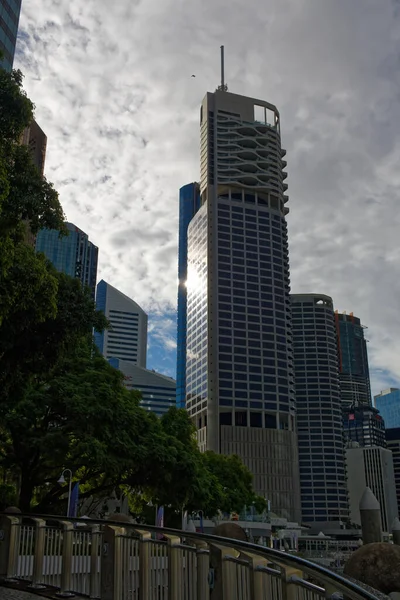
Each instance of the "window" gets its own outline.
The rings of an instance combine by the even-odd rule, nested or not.
[[[272,429],[276,429],[277,422],[276,420],[276,416],[274,415],[265,414],[265,428]]]
[[[240,426],[247,427],[247,412],[245,411],[235,411],[235,424],[236,426]]]
[[[225,412],[221,412],[219,418],[220,416],[220,425],[226,425],[231,426],[232,424],[232,413]]]
[[[250,426],[253,427],[262,428],[262,413],[256,412],[250,412]]]

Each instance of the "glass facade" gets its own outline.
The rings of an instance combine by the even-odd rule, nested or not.
[[[199,429],[206,425],[207,412],[208,376],[208,331],[207,327],[208,307],[207,278],[208,271],[207,248],[207,206],[203,204],[192,220],[188,229],[188,256],[187,287],[187,324],[186,357],[186,407]]]
[[[300,476],[302,520],[306,522],[317,522],[338,521],[348,517],[348,509],[342,424],[341,402],[333,305],[330,297],[319,295],[291,295],[294,345],[296,397]]]
[[[0,50],[3,54],[3,59],[0,58],[0,67],[8,71],[12,69],[16,45],[18,28],[21,5],[21,0],[0,0]]]
[[[385,422],[386,428],[400,428],[400,390],[395,388],[391,388],[384,391],[374,397],[375,405]]]
[[[178,263],[178,299],[177,322],[177,406],[184,409],[186,402],[186,366],[187,308],[187,240],[188,225],[200,207],[200,198],[199,185],[196,183],[191,183],[181,188],[179,198],[179,240]]]
[[[67,223],[68,235],[61,238],[58,231],[45,229],[39,231],[36,240],[36,251],[44,253],[58,271],[66,274],[72,277],[77,277],[82,283],[90,288],[94,299],[97,275],[98,255],[98,248],[88,240],[88,235],[71,223]]]
[[[360,319],[356,317],[351,313],[349,315],[336,312],[335,315],[338,349],[339,371],[341,390],[342,406],[360,405],[358,404],[371,405],[371,392],[366,341],[364,335],[364,328],[361,324]]]

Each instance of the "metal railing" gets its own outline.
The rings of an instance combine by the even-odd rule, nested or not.
[[[133,524],[117,521],[59,518],[52,516],[31,516],[2,514],[0,518],[0,578],[3,582],[37,590],[55,588],[59,596],[69,597],[74,595],[108,600],[311,600],[344,598],[355,600],[377,600],[377,596],[355,583],[321,566],[289,554],[246,542],[215,536]]]

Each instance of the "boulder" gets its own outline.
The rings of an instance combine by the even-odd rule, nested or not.
[[[364,545],[354,552],[347,562],[344,569],[344,574],[365,584],[387,595],[393,592],[400,592],[400,547],[387,543],[379,542]]]

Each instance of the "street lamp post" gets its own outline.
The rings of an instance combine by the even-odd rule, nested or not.
[[[71,470],[67,468],[68,469],[64,469],[58,481],[59,484],[63,484],[66,482],[65,478],[65,474],[68,473],[69,475],[69,485],[68,498],[67,513],[67,517],[69,516],[70,510],[71,495],[72,479],[72,472]]]

